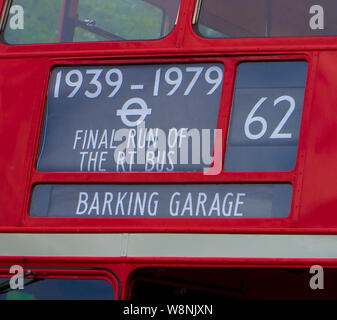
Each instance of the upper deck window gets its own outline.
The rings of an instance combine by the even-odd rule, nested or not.
[[[197,28],[197,32],[202,36],[208,38],[229,38],[286,37],[337,36],[337,21],[335,16],[337,11],[337,2],[334,0],[256,0],[202,0]]]
[[[29,44],[83,42],[114,41],[139,40],[153,40],[163,38],[171,32],[174,27],[179,8],[180,0],[98,0],[94,1],[90,0],[13,0],[9,2],[8,12],[2,33],[3,42],[10,44]]]

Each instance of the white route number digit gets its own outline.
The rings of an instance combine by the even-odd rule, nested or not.
[[[257,111],[268,98],[263,96],[254,106],[248,115],[244,125],[244,129],[246,137],[251,140],[257,140],[262,138],[265,134],[267,130],[268,125],[266,119],[261,116],[253,116]],[[274,130],[269,138],[272,139],[292,139],[292,133],[280,133],[282,129],[288,120],[295,109],[296,104],[294,98],[288,95],[284,95],[279,97],[274,100],[274,107],[276,107],[280,102],[285,101],[289,102],[289,108],[285,115]],[[257,133],[251,133],[250,126],[254,123],[260,123],[261,127],[260,131]]]

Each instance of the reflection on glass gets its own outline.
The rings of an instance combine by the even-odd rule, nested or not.
[[[84,42],[111,41],[140,40],[150,40],[163,38],[173,30],[177,16],[180,2],[179,0],[173,0],[162,2],[147,0],[53,0],[14,0],[8,12],[6,27],[2,36],[4,42],[11,44],[32,44],[66,42]]]
[[[197,32],[204,37],[209,38],[235,38],[258,37],[300,37],[323,36],[337,36],[337,22],[336,18],[337,4],[336,0],[253,0],[203,0],[197,28]]]

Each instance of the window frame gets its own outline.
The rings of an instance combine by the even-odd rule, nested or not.
[[[220,62],[224,63],[226,81],[223,83],[223,87],[217,128],[224,130],[223,141],[223,148],[221,158],[222,169],[221,174],[206,176],[201,172],[151,173],[101,173],[97,172],[83,173],[48,173],[38,172],[35,167],[37,157],[49,78],[48,73],[54,66],[67,65],[83,65],[88,64],[88,60],[79,61],[74,59],[64,60],[50,59],[47,65],[44,83],[45,87],[34,117],[37,123],[31,130],[30,143],[35,146],[29,150],[27,157],[32,160],[28,165],[31,178],[27,180],[24,207],[18,218],[26,228],[52,228],[56,227],[62,230],[72,231],[81,228],[92,231],[103,228],[110,232],[131,232],[135,230],[142,230],[142,232],[162,232],[162,230],[178,232],[186,230],[182,219],[152,219],[142,218],[126,220],[122,218],[111,219],[71,218],[46,218],[30,217],[28,213],[30,205],[30,194],[35,185],[52,183],[57,184],[86,184],[101,183],[105,184],[150,183],[182,183],[186,184],[201,183],[243,183],[267,183],[274,182],[291,184],[293,188],[290,213],[287,218],[227,219],[193,219],[183,218],[194,232],[206,232],[211,228],[223,232],[232,231],[234,227],[240,226],[243,230],[269,230],[273,228],[285,228],[293,226],[299,219],[300,188],[303,177],[302,169],[304,165],[303,159],[307,149],[307,142],[303,138],[308,132],[308,118],[310,111],[310,104],[312,92],[311,87],[314,71],[309,67],[307,75],[307,86],[305,91],[297,154],[295,167],[291,171],[283,172],[225,172],[223,167],[229,123],[232,101],[235,78],[235,72],[237,65],[243,62],[251,62],[262,61],[266,62],[281,61],[307,61],[308,65],[312,64],[312,59],[309,55],[299,54],[273,56],[244,56],[232,57],[220,56],[203,58],[171,59],[173,63],[184,63],[189,61],[198,62]],[[168,59],[155,59],[151,62],[145,59],[107,60],[104,64],[140,64],[145,63],[168,62]],[[101,60],[90,61],[92,65],[101,65]],[[263,223],[263,229],[257,228]]]

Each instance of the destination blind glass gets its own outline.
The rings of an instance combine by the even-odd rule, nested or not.
[[[250,171],[290,171],[295,167],[300,129],[307,70],[307,62],[297,61],[299,62],[262,62],[242,63],[237,67],[237,71],[228,137],[226,150],[224,167],[225,171],[239,172]]]
[[[55,67],[51,73],[37,167],[37,171],[48,172],[150,172],[202,171],[212,164],[213,148],[219,110],[224,69],[221,63],[205,63],[200,64],[119,65],[115,66],[87,66]]]
[[[64,185],[38,185],[33,189],[30,210],[30,216],[43,218],[134,218],[169,218],[173,219],[186,218],[192,219],[196,218],[207,219],[217,218],[222,219],[231,218],[235,219],[250,218],[284,218],[289,215],[291,206],[292,188],[291,184],[197,184],[187,185],[175,184],[157,185]]]
[[[202,0],[202,3],[196,31],[202,36],[208,38],[247,38],[270,37],[306,37],[337,36],[337,21],[336,17],[337,7],[337,2],[334,0],[253,0]]]

